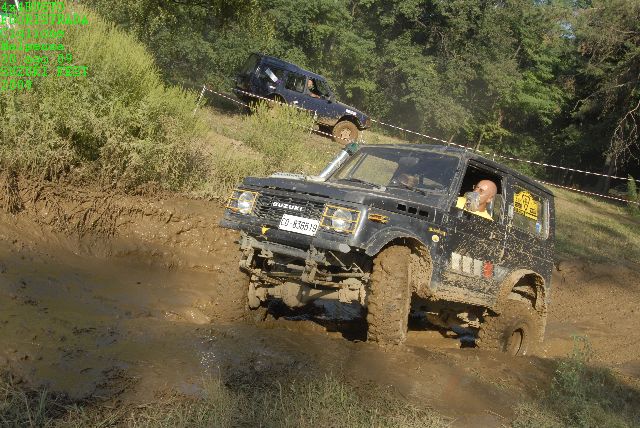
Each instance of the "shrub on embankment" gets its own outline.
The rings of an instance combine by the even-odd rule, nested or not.
[[[45,179],[55,179],[71,173],[79,176],[128,187],[151,181],[160,182],[165,188],[178,189],[192,188],[204,176],[206,165],[202,144],[205,127],[200,117],[192,113],[196,96],[179,88],[166,86],[162,81],[151,54],[131,36],[105,22],[93,12],[79,6],[74,6],[75,13],[88,15],[89,24],[85,26],[64,26],[65,34],[61,42],[73,56],[71,64],[88,66],[88,77],[54,77],[58,52],[49,53],[49,77],[34,78],[32,90],[7,91],[0,94],[1,139],[0,166]],[[16,52],[18,65],[33,53]]]

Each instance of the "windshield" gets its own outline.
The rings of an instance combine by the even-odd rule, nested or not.
[[[456,171],[460,159],[454,155],[435,152],[402,148],[365,147],[348,160],[330,179],[330,181],[341,181],[364,182],[381,187],[394,187],[426,191],[442,191],[448,189]]]

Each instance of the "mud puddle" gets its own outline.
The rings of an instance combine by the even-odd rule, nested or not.
[[[452,349],[457,342],[434,332],[412,331],[406,347],[386,351],[357,340],[344,340],[342,328],[328,328],[313,320],[273,320],[256,325],[251,323],[223,324],[209,321],[206,314],[206,289],[215,290],[210,273],[185,270],[170,270],[135,264],[122,260],[90,258],[63,251],[36,253],[4,245],[0,251],[3,267],[0,276],[0,354],[12,371],[30,383],[68,394],[71,399],[116,399],[120,401],[149,401],[158,392],[171,390],[196,395],[202,380],[208,376],[220,376],[231,384],[259,378],[273,381],[302,373],[333,373],[350,379],[356,387],[364,387],[371,382],[388,387],[407,399],[457,417],[460,423],[480,417],[494,422],[511,416],[514,395],[526,395],[531,388],[548,378],[549,367],[540,361],[507,358],[501,355],[481,354],[473,350]],[[464,403],[464,410],[452,408],[452,403]],[[447,345],[434,349],[433,344]]]

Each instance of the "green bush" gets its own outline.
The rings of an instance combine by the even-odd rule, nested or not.
[[[304,162],[306,158],[305,143],[314,125],[314,121],[308,112],[290,106],[271,103],[260,102],[252,105],[252,114],[245,118],[246,129],[242,138],[243,142],[263,155],[265,163],[268,167],[269,172],[284,170],[291,172],[302,172],[304,168]]]
[[[171,189],[191,188],[200,180],[205,169],[200,144],[205,129],[201,118],[193,113],[195,94],[164,85],[151,55],[135,38],[106,23],[94,13],[78,5],[72,7],[76,13],[88,15],[89,24],[85,26],[67,26],[62,42],[73,56],[72,65],[88,66],[88,77],[54,77],[57,54],[49,54],[49,77],[36,78],[31,91],[9,91],[0,95],[0,115],[2,119],[2,146],[0,156],[2,163],[15,165],[21,172],[51,180],[72,172],[127,187],[154,180]],[[18,61],[22,61],[24,54],[18,53]]]

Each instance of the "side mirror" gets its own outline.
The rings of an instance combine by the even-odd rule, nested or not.
[[[475,192],[467,192],[465,195],[465,210],[472,212],[474,212],[478,211],[480,203],[480,197],[479,193]]]

